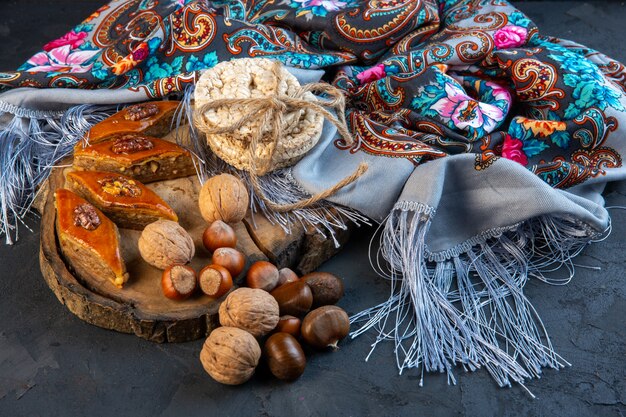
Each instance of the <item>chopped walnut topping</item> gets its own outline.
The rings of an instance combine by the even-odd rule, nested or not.
[[[158,108],[156,104],[152,103],[143,103],[139,104],[133,105],[126,108],[125,120],[137,121],[142,120],[150,117],[158,113]]]
[[[154,144],[148,137],[136,134],[127,134],[115,139],[111,148],[111,151],[116,154],[130,154],[146,150],[152,149],[154,146]]]
[[[111,177],[100,180],[98,182],[102,187],[103,192],[113,195],[117,196],[130,197],[137,197],[141,195],[142,191],[135,181],[124,177],[118,176],[120,177]]]
[[[87,203],[77,206],[74,210],[74,225],[92,231],[96,229],[101,225],[101,221],[93,205]]]

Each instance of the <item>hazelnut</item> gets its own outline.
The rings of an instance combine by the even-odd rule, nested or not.
[[[246,282],[248,287],[262,289],[269,292],[273,290],[277,285],[279,276],[279,272],[276,266],[269,262],[265,261],[257,261],[250,266],[246,276]]]
[[[164,270],[174,264],[186,264],[192,259],[195,253],[195,249],[193,241],[190,235],[176,222],[168,220],[159,220],[146,226],[141,235],[138,242],[138,247],[142,257],[146,262],[160,269]]]
[[[236,234],[232,227],[220,220],[216,220],[207,227],[202,236],[203,244],[208,251],[213,252],[219,248],[224,247],[228,247],[235,248],[237,241]]]
[[[261,350],[259,345],[255,338],[247,332],[238,328],[228,327],[219,327],[211,332],[211,333],[205,341],[200,356],[200,360],[206,372],[214,379],[222,384],[235,385],[241,384],[249,380],[253,374],[261,356]]]
[[[211,264],[202,269],[198,275],[198,279],[201,291],[205,294],[214,298],[220,298],[232,288],[233,284],[232,277],[229,271],[225,268],[219,265]]]
[[[291,282],[297,281],[299,278],[297,274],[292,270],[286,267],[279,270],[279,277],[277,286],[280,286],[285,284]]]
[[[178,300],[183,300],[192,295],[196,288],[196,273],[191,267],[183,265],[177,264],[169,267],[163,272],[162,277],[161,284],[164,295],[168,298]]]
[[[243,270],[245,266],[245,256],[239,251],[233,248],[219,248],[212,254],[212,260],[213,264],[221,265],[227,269],[231,273],[232,277],[237,277]]]
[[[279,321],[279,308],[275,299],[268,292],[258,289],[253,289],[252,288],[239,288],[229,294],[219,308],[219,320],[221,325],[235,327],[245,330],[257,337],[262,336],[272,331],[276,326]]]
[[[203,186],[199,194],[199,206],[202,217],[208,222],[212,222],[216,220],[221,220],[227,223],[234,223],[240,221],[245,217],[248,207],[249,201],[248,190],[241,180],[234,176],[229,174],[221,174],[208,179]]]

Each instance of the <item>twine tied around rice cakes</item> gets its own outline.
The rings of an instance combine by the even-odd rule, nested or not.
[[[295,77],[286,70],[279,61],[249,58],[223,62],[202,74],[196,85],[193,123],[198,130],[206,135],[208,145],[216,155],[234,167],[248,172],[253,189],[260,199],[274,212],[285,212],[308,207],[331,196],[363,175],[368,169],[367,163],[361,163],[353,173],[333,186],[308,198],[289,204],[281,204],[269,199],[260,186],[259,177],[278,169],[293,165],[315,146],[320,137],[324,118],[328,119],[336,128],[340,136],[348,143],[354,142],[345,120],[345,97],[339,89],[327,83],[312,83],[301,86]],[[224,125],[223,119],[235,120],[232,124]],[[325,94],[324,98],[317,97],[312,93]],[[327,109],[334,109],[337,116]]]

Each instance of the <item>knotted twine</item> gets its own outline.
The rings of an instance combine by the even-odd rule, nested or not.
[[[274,212],[286,212],[309,207],[333,195],[341,189],[357,180],[367,171],[368,165],[362,161],[353,173],[333,186],[308,198],[289,204],[283,204],[270,200],[263,191],[259,181],[260,177],[277,168],[272,164],[281,133],[286,126],[285,117],[289,112],[305,109],[309,109],[321,114],[333,124],[344,141],[349,144],[355,143],[345,120],[345,97],[341,90],[327,83],[310,83],[299,87],[286,94],[280,92],[271,96],[252,98],[223,98],[213,100],[195,109],[193,118],[195,127],[206,135],[209,146],[213,149],[219,148],[220,144],[213,140],[213,135],[233,133],[254,120],[262,120],[262,127],[268,127],[270,151],[268,157],[260,157],[256,151],[262,139],[262,128],[256,129],[252,135],[247,148],[241,151],[247,153],[250,160],[249,174],[252,187],[257,196]],[[243,116],[231,125],[217,128],[209,126],[204,116],[205,112],[225,106],[239,106],[245,108]],[[277,80],[281,79],[279,72],[282,63],[275,60],[272,70]],[[324,94],[324,98],[316,97],[315,101],[304,98],[306,93]],[[333,115],[326,107],[333,109],[338,116]]]

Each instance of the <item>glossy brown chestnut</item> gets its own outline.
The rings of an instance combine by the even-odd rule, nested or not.
[[[290,282],[293,282],[299,280],[298,276],[294,271],[289,268],[286,268],[286,267],[279,270],[279,277],[277,286],[280,286]]]
[[[337,343],[348,335],[350,328],[349,318],[346,312],[342,309],[336,306],[322,306],[308,313],[302,322],[301,330],[301,334],[304,341],[311,346],[320,349],[330,347],[337,349]]]
[[[312,292],[308,285],[302,281],[298,280],[281,286],[273,290],[270,294],[275,298],[279,305],[281,315],[285,315],[302,316],[310,310],[313,300]]]
[[[204,232],[202,237],[203,245],[208,251],[213,252],[222,247],[236,248],[237,238],[234,229],[224,222],[220,220],[216,220],[209,225]]]
[[[276,266],[269,262],[265,261],[258,261],[253,263],[248,270],[246,277],[246,282],[248,287],[262,289],[269,292],[273,290],[277,285],[279,276],[279,272]]]
[[[287,333],[279,332],[270,336],[265,343],[264,350],[265,355],[269,368],[273,375],[282,380],[294,380],[301,376],[305,369],[306,365],[306,360],[305,355],[300,345],[294,337]]]
[[[301,320],[294,316],[289,315],[285,315],[281,316],[277,326],[275,330],[277,332],[282,332],[290,334],[297,339],[300,335]]]
[[[208,296],[215,298],[220,298],[232,288],[233,284],[232,276],[228,270],[222,266],[214,264],[210,264],[201,270],[198,276],[198,280],[201,291]]]
[[[180,264],[176,264],[167,268],[162,274],[161,285],[163,293],[167,298],[178,300],[183,300],[189,297],[193,293],[196,288],[196,273],[191,267]]]
[[[215,250],[212,256],[212,260],[213,264],[220,265],[224,267],[230,272],[232,277],[237,277],[243,270],[245,266],[245,256],[239,251],[233,248],[226,247],[222,247]]]
[[[318,306],[335,304],[344,296],[344,285],[342,280],[335,275],[325,272],[313,272],[303,276],[301,280],[307,283],[311,289],[313,296],[313,308],[320,307]]]

